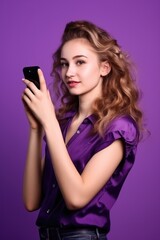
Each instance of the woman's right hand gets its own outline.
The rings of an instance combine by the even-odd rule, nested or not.
[[[24,107],[27,118],[31,129],[36,129],[34,130],[38,129],[41,129],[42,127],[40,123],[33,114],[27,105],[24,101],[23,98],[22,100]]]

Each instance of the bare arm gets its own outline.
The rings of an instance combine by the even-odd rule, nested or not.
[[[23,94],[22,98],[26,114],[29,124],[30,129],[28,146],[26,160],[24,172],[23,183],[23,199],[25,206],[28,211],[33,211],[39,208],[41,200],[41,181],[43,169],[42,152],[42,144],[43,128],[39,121],[37,120],[26,104],[24,100],[24,96]]]
[[[37,129],[30,129],[30,133],[26,161],[24,173],[23,184],[23,198],[25,206],[28,211],[33,211],[39,208],[41,200],[41,183],[43,168],[42,153],[42,131]]]

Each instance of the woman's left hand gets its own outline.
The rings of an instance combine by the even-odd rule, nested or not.
[[[37,119],[41,123],[44,128],[48,126],[49,123],[53,121],[54,118],[56,118],[54,106],[50,96],[49,90],[47,88],[45,79],[41,70],[42,69],[38,69],[38,72],[40,84],[40,89],[39,89],[30,81],[26,79],[23,79],[23,81],[26,85],[27,86],[25,89],[22,97],[24,102],[25,102],[31,111]]]

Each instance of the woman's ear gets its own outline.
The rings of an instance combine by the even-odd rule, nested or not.
[[[107,61],[103,61],[102,63],[101,61],[101,76],[105,76],[109,74],[111,70],[111,66],[110,65]]]

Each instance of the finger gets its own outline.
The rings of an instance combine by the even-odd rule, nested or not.
[[[22,100],[25,107],[28,107],[30,105],[31,101],[28,96],[24,93],[22,96]]]
[[[46,83],[43,73],[41,69],[38,69],[38,73],[40,84],[40,90],[45,91],[46,91],[47,87],[46,88]]]
[[[35,94],[39,91],[33,82],[26,79],[22,79],[22,80],[26,85],[28,89],[29,89],[32,94],[37,95]]]
[[[22,96],[22,103],[24,107],[24,109],[28,111],[29,109],[29,108],[27,104],[24,99],[24,93]]]
[[[34,90],[33,90],[29,87],[28,87],[24,90],[24,94],[32,101],[35,97]],[[34,88],[34,87],[33,86],[33,88]]]
[[[46,92],[48,92],[48,96],[51,101],[52,101],[51,96],[49,90]]]

